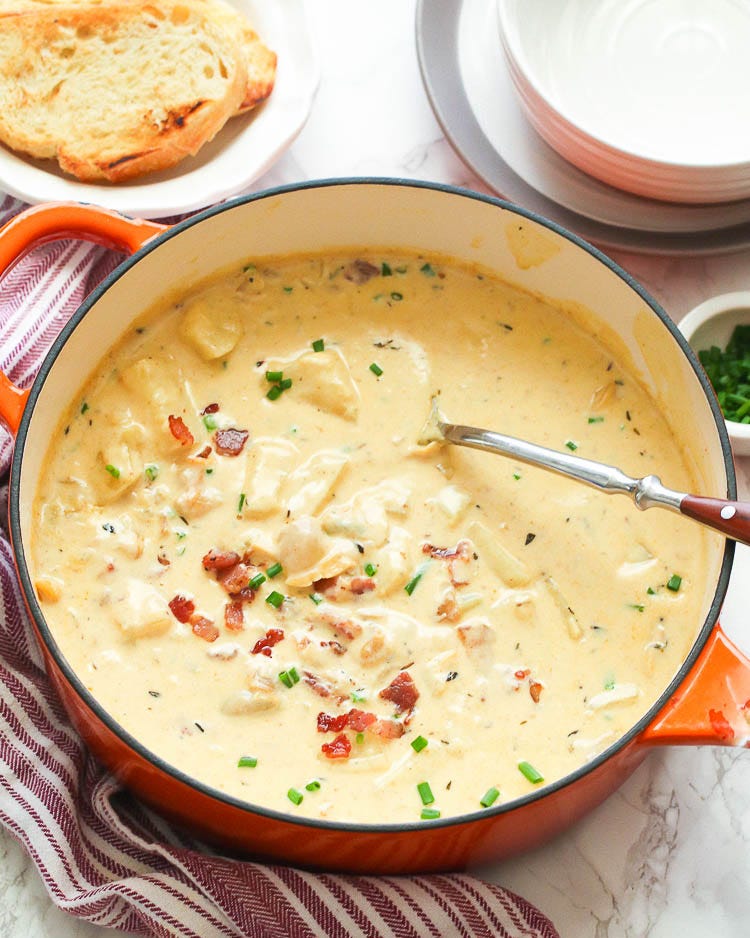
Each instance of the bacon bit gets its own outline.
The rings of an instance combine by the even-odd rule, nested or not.
[[[335,640],[331,640],[329,641],[321,641],[320,644],[321,647],[329,647],[334,654],[338,656],[345,654],[347,649],[339,642]]]
[[[473,556],[471,543],[465,539],[459,541],[455,547],[438,547],[429,543],[424,543],[421,551],[435,559],[441,559],[446,561],[451,584],[455,587],[467,586],[470,581],[457,578],[455,567],[455,562],[459,560],[468,563]]]
[[[180,416],[169,415],[168,419],[169,423],[169,428],[174,438],[184,446],[194,444],[194,439],[193,435]]]
[[[319,579],[313,582],[313,587],[316,592],[324,593],[336,587],[338,580],[338,574],[337,576]]]
[[[251,651],[252,654],[263,654],[270,658],[272,654],[272,648],[277,644],[284,639],[284,630],[276,628],[271,628],[266,632],[264,637],[258,640]]]
[[[249,431],[233,428],[220,429],[216,431],[213,438],[216,446],[217,453],[221,455],[232,456],[237,456],[242,450],[249,436]]]
[[[356,259],[344,269],[344,278],[358,285],[365,283],[373,277],[379,275],[381,271],[380,268],[363,259]]]
[[[541,692],[543,690],[543,686],[541,683],[534,681],[530,681],[529,686],[529,691],[531,696],[535,703],[538,703],[540,698]]]
[[[242,630],[244,625],[244,616],[242,602],[236,600],[226,604],[224,610],[224,619],[226,627],[230,630],[237,631]]]
[[[379,697],[394,703],[399,713],[411,713],[419,696],[419,693],[408,671],[401,671],[388,686],[379,692]]]
[[[322,733],[331,732],[339,733],[347,727],[349,716],[348,714],[333,715],[323,712],[319,712],[317,718],[317,731]]]
[[[224,570],[237,564],[241,558],[236,552],[228,551],[220,551],[212,548],[203,558],[203,566],[205,570]]]
[[[176,619],[182,623],[187,623],[195,611],[195,606],[192,600],[178,594],[168,603],[170,609]]]
[[[530,675],[530,669],[519,669],[514,672],[515,678],[520,681]]]
[[[303,671],[303,676],[305,683],[309,685],[313,691],[322,697],[327,697],[331,696],[332,689],[330,685],[323,681],[311,672],[307,671]]]
[[[218,583],[231,595],[236,595],[241,593],[248,585],[251,578],[252,578],[254,569],[242,562],[238,562],[234,566],[224,569],[219,570],[216,575]],[[254,596],[254,591],[250,590],[250,601]]]
[[[329,743],[325,743],[321,746],[321,750],[328,759],[348,758],[352,748],[350,740],[342,733]]]
[[[397,720],[389,719],[378,719],[368,728],[372,733],[386,739],[392,739],[401,737],[405,732],[405,725]]]
[[[200,452],[196,454],[196,458],[205,459],[210,455],[212,451],[212,447],[210,445],[206,445]]]
[[[157,558],[158,563],[163,566],[171,566],[171,561],[164,555],[160,553]]]
[[[339,634],[350,640],[354,639],[362,633],[362,626],[357,623],[343,619],[338,619],[333,616],[324,616],[323,619],[328,624]]]
[[[211,403],[204,408],[201,412],[201,416],[209,414],[213,414],[219,411],[219,403]]]
[[[362,732],[375,725],[378,721],[377,717],[372,713],[356,709],[351,709],[347,715],[349,727],[356,732]]]
[[[349,590],[356,595],[361,595],[366,592],[373,591],[376,587],[376,583],[372,577],[366,577],[358,576],[352,578],[349,584]]]
[[[456,622],[460,617],[460,608],[454,595],[452,593],[446,596],[437,608],[437,614],[438,618],[446,620],[450,622]]]
[[[713,730],[717,737],[723,742],[731,742],[735,736],[734,730],[722,711],[709,709],[709,719]]]
[[[195,614],[190,617],[190,621],[192,628],[194,634],[208,642],[213,642],[219,637],[219,631],[212,621],[200,615]]]

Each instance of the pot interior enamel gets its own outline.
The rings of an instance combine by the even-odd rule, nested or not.
[[[566,309],[627,360],[674,427],[691,429],[682,435],[691,469],[701,494],[733,495],[734,479],[725,428],[684,341],[666,315],[615,265],[568,233],[497,200],[435,186],[381,181],[343,181],[275,191],[228,204],[182,223],[158,238],[121,267],[88,300],[59,338],[33,389],[19,435],[14,462],[12,513],[18,562],[30,606],[44,641],[63,677],[85,704],[96,710],[85,689],[69,671],[45,625],[26,570],[26,555],[31,533],[32,509],[48,440],[55,433],[64,410],[103,354],[155,300],[252,257],[365,247],[403,248],[452,257],[493,270],[503,279]],[[723,567],[725,580],[730,557],[717,545],[706,570],[703,625],[686,668],[709,634],[721,597],[716,594]],[[650,711],[653,716],[673,690],[672,685]]]

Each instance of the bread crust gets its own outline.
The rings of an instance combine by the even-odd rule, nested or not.
[[[8,146],[38,158],[55,158],[63,171],[85,181],[117,183],[171,167],[196,152],[216,135],[230,117],[251,109],[267,97],[275,79],[276,60],[239,12],[218,0],[156,0],[152,2],[77,0],[6,0],[0,3],[0,100],[0,140]]]

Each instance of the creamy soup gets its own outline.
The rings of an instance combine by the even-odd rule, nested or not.
[[[653,401],[617,356],[590,337],[564,313],[474,268],[440,257],[370,252],[257,260],[157,306],[112,350],[78,395],[52,443],[36,503],[32,547],[35,588],[57,643],[83,682],[120,725],[168,763],[215,789],[251,803],[299,815],[357,822],[418,821],[470,812],[529,793],[582,765],[625,733],[665,688],[694,641],[702,611],[707,551],[715,535],[666,511],[639,512],[631,502],[496,455],[417,441],[435,395],[449,420],[491,428],[619,466],[636,477],[656,472],[674,489],[693,488],[680,447]]]

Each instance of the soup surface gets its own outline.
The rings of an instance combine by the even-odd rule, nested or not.
[[[209,786],[251,803],[306,816],[370,823],[416,821],[470,812],[523,795],[575,769],[620,737],[653,703],[687,654],[701,621],[708,532],[666,511],[639,512],[631,502],[492,454],[417,442],[435,394],[449,420],[496,429],[617,465],[636,477],[655,472],[676,490],[692,489],[680,448],[651,398],[616,357],[561,312],[481,271],[438,257],[373,253],[258,260],[160,304],[130,330],[84,387],[52,442],[35,506],[32,548],[36,590],[55,638],[80,679],[120,725],[166,762]]]

